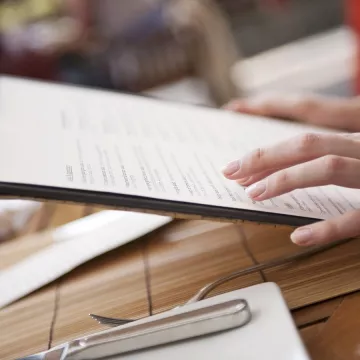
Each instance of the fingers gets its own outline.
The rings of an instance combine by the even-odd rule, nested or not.
[[[305,246],[323,244],[344,239],[352,238],[360,235],[360,210],[354,210],[356,211],[349,212],[341,216],[329,220],[316,223],[305,227],[301,227],[295,230],[291,235],[291,239],[296,245]]]
[[[327,155],[332,155],[360,159],[360,144],[359,137],[333,134],[310,134],[303,134],[295,138],[281,142],[269,148],[258,149],[243,157],[244,159],[236,160],[227,165],[223,171],[224,176],[232,180],[237,180],[249,177],[262,172],[270,172],[274,169],[281,169],[315,159]]]
[[[326,156],[304,164],[299,165],[283,170],[277,172],[271,175],[265,180],[255,183],[246,189],[247,195],[254,200],[259,201],[265,200],[277,196],[287,193],[296,189],[305,188],[316,186],[329,185],[337,185],[352,188],[360,188],[360,160],[342,157],[332,156]]]
[[[258,173],[252,176],[240,179],[237,180],[237,183],[243,186],[248,186],[256,182],[265,178],[279,169],[273,169],[275,170],[271,170]]]
[[[304,95],[274,94],[262,94],[249,99],[241,99],[230,102],[225,108],[231,111],[244,113],[261,116],[273,117],[310,123],[322,126],[328,126],[349,131],[359,131],[360,127],[360,103],[358,99],[346,99],[331,97],[331,98],[313,95],[305,96]]]
[[[274,117],[298,120],[305,121],[311,111],[313,111],[320,101],[320,98],[310,97],[305,97],[301,95],[290,95],[266,94],[262,94],[246,100],[245,99],[235,100],[229,103],[225,108],[227,110],[246,113],[254,115]]]

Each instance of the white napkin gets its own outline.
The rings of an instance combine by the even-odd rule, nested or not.
[[[53,236],[54,243],[42,250],[37,252],[20,262],[0,272],[0,308],[4,307],[35,290],[51,282],[85,262],[102,254],[138,238],[170,222],[172,218],[156,215],[109,210],[93,214],[58,228],[46,236]]]

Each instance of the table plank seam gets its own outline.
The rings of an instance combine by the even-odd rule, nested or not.
[[[153,316],[153,306],[152,297],[151,280],[151,276],[149,260],[148,245],[148,240],[146,237],[142,243],[141,249],[142,251],[142,257],[143,261],[144,273],[146,292],[147,299],[148,305],[148,310],[149,316]]]
[[[59,281],[56,285],[55,290],[54,303],[53,312],[50,325],[48,341],[48,348],[49,350],[52,346],[53,339],[56,322],[59,308],[60,296],[60,289],[61,281]]]
[[[334,315],[343,303],[345,299],[345,296],[343,296],[340,302],[335,308],[332,312],[330,316],[329,315],[328,320]]]
[[[43,207],[39,219],[32,232],[35,233],[46,229],[49,227],[51,220],[55,213],[56,207],[54,204],[46,204],[46,203],[42,205]]]
[[[259,265],[259,263],[249,247],[248,240],[244,231],[241,226],[236,226],[237,231],[241,234],[240,240],[241,238],[240,243],[246,253],[252,261],[254,265]],[[258,271],[258,272],[263,282],[265,282],[267,281],[264,273],[262,270]]]
[[[330,318],[332,316],[326,316],[321,318],[320,318],[310,322],[308,322],[304,324],[299,325],[298,328],[300,330],[304,329],[311,326],[327,322]]]

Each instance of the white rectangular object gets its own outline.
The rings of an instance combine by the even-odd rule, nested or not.
[[[111,358],[115,360],[169,360],[199,359],[214,360],[262,360],[266,359],[277,360],[311,360],[302,341],[280,290],[275,283],[264,283],[258,285],[220,295],[188,306],[198,308],[228,300],[239,299],[245,299],[249,304],[253,317],[251,321],[243,327],[228,331],[187,341],[180,342],[115,357]],[[166,316],[166,312],[155,316],[160,317]],[[182,311],[180,307],[172,312]],[[150,319],[146,317],[145,322]]]
[[[53,237],[54,243],[10,267],[0,272],[0,308],[10,304],[15,301],[64,275],[80,265],[100,255],[132,241],[170,222],[172,218],[148,214],[114,211],[103,211],[80,219],[58,228],[51,233],[45,235]]]

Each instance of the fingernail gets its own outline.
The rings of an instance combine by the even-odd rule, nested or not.
[[[266,186],[265,182],[259,182],[248,187],[245,191],[246,194],[251,198],[255,198],[259,196],[265,192],[266,190]]]
[[[312,241],[312,236],[313,234],[311,228],[300,228],[296,230],[291,234],[291,238],[292,242],[298,245],[310,245]]]
[[[240,170],[240,164],[239,160],[238,160],[231,162],[223,169],[223,173],[225,176],[229,176],[234,174],[235,173],[239,170]]]

